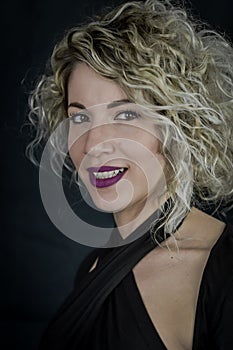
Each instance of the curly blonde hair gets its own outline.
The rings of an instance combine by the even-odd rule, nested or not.
[[[232,135],[233,101],[233,69],[232,65],[233,49],[229,42],[221,35],[188,17],[186,11],[181,7],[173,6],[169,0],[149,0],[128,2],[96,17],[88,23],[71,29],[55,47],[50,62],[50,69],[40,80],[30,100],[31,109],[29,118],[36,128],[36,137],[28,147],[28,153],[32,160],[35,148],[54,131],[61,121],[67,118],[67,83],[71,72],[76,62],[85,62],[102,76],[115,81],[126,93],[130,100],[161,116],[161,120],[165,126],[163,138],[163,149],[173,174],[168,186],[174,205],[166,225],[166,230],[171,233],[186,214],[192,204],[201,206],[210,202],[216,207],[233,199],[233,139]],[[193,173],[191,176],[187,167],[187,157],[191,159]],[[182,139],[182,148],[179,144]],[[186,149],[186,155],[182,154]]]

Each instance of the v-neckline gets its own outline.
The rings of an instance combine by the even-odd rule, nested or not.
[[[131,270],[129,274],[130,279],[131,283],[130,284],[131,288],[129,292],[133,294],[132,300],[138,300],[137,306],[139,313],[140,317],[144,317],[142,321],[146,323],[148,327],[148,337],[150,337],[150,341],[153,333],[155,337],[153,341],[153,349],[155,346],[155,344],[159,342],[163,349],[164,350],[168,350],[162,339],[157,329],[153,323],[144,303],[140,292],[134,275],[133,270]],[[216,252],[227,234],[229,228],[229,224],[226,224],[221,234],[216,241],[211,249],[209,253],[201,276],[198,294],[195,313],[194,323],[194,327],[192,343],[192,350],[199,350],[195,346],[195,336],[197,332],[197,325],[198,321],[197,316],[200,312],[202,297],[204,293],[205,289],[205,284],[207,277],[209,267]]]

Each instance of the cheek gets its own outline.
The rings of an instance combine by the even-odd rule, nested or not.
[[[147,143],[146,147],[155,155],[157,156],[161,153],[162,145],[161,141],[156,137],[153,137],[151,134],[151,136],[147,138]]]
[[[74,142],[71,147],[69,145],[69,154],[72,161],[76,169],[77,170],[78,170],[83,159],[84,155],[80,142]]]
[[[158,130],[154,128],[150,127],[151,131],[143,130],[142,126],[141,128],[136,131],[133,136],[134,140],[140,143],[149,151],[155,155],[156,155],[159,153],[161,153],[162,145],[161,138]]]
[[[84,150],[86,139],[86,135],[85,130],[83,130],[79,128],[74,126],[70,126],[69,128],[68,135],[67,144],[68,142],[68,148],[71,159],[73,162],[76,168],[79,167],[84,155]]]

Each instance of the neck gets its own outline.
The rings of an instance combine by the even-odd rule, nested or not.
[[[130,206],[123,210],[113,214],[117,226],[122,238],[126,238],[138,227],[158,209],[159,209],[169,197],[167,193],[162,196],[158,198],[154,198],[150,197],[143,201],[134,205],[135,206]]]

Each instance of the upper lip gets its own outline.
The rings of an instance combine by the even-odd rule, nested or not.
[[[91,167],[87,168],[87,171],[92,172],[99,172],[112,171],[124,168],[126,167],[109,166],[101,166],[99,167]]]

